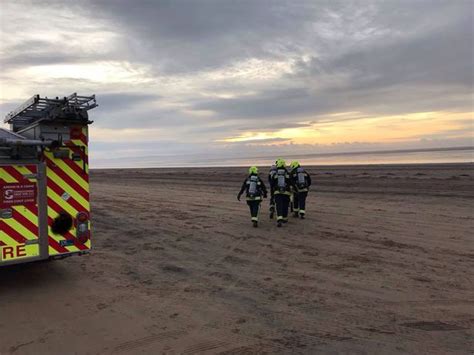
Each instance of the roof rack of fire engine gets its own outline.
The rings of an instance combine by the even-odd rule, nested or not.
[[[38,94],[32,97],[16,109],[6,115],[4,122],[12,125],[14,132],[39,121],[47,120],[51,121],[60,119],[63,120],[75,120],[88,122],[88,118],[87,111],[98,106],[96,102],[95,95],[89,96],[79,96],[76,92],[66,97],[62,98],[57,97],[52,99],[46,97],[42,99]]]

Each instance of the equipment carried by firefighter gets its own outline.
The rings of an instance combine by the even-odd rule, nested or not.
[[[307,181],[305,172],[303,168],[299,167],[296,171],[297,177],[297,185],[299,189],[303,189],[307,188]]]
[[[287,189],[287,171],[284,169],[278,169],[277,172],[277,185],[279,192],[285,192]]]
[[[254,175],[250,176],[248,184],[248,191],[249,197],[255,198],[258,192],[258,190],[257,188],[259,179],[258,176]]]
[[[36,95],[7,115],[4,122],[10,125],[10,130],[0,129],[0,266],[87,253],[91,249],[90,230],[89,178],[88,157],[88,125],[92,123],[89,119],[87,111],[98,106],[94,95],[90,96],[80,96],[75,93],[67,97],[50,99]]]

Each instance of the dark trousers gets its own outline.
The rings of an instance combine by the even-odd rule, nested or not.
[[[285,194],[275,194],[275,201],[277,213],[277,221],[286,220],[287,220],[290,200],[290,196]]]
[[[305,191],[303,192],[299,192],[295,193],[294,202],[295,200],[295,211],[298,211],[300,215],[304,215],[305,213],[306,200],[308,193],[309,192]]]
[[[248,200],[247,203],[249,207],[252,221],[258,221],[258,215],[261,201],[259,200]]]

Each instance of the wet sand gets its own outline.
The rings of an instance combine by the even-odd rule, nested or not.
[[[314,182],[308,201],[306,221],[294,219],[280,230],[268,218],[266,200],[259,229],[252,228],[246,204],[235,199],[246,172],[246,168],[233,168],[94,170],[91,175],[94,251],[90,255],[0,269],[0,354],[110,354],[165,353],[170,354],[339,353],[374,354],[401,353],[473,353],[474,287],[472,280],[474,265],[473,227],[474,175],[473,165],[445,165],[322,167],[309,169]]]

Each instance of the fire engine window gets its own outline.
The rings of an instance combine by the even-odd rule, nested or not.
[[[61,212],[54,220],[51,229],[54,234],[64,235],[65,234],[71,229],[73,225],[73,221],[72,216],[65,212]]]

